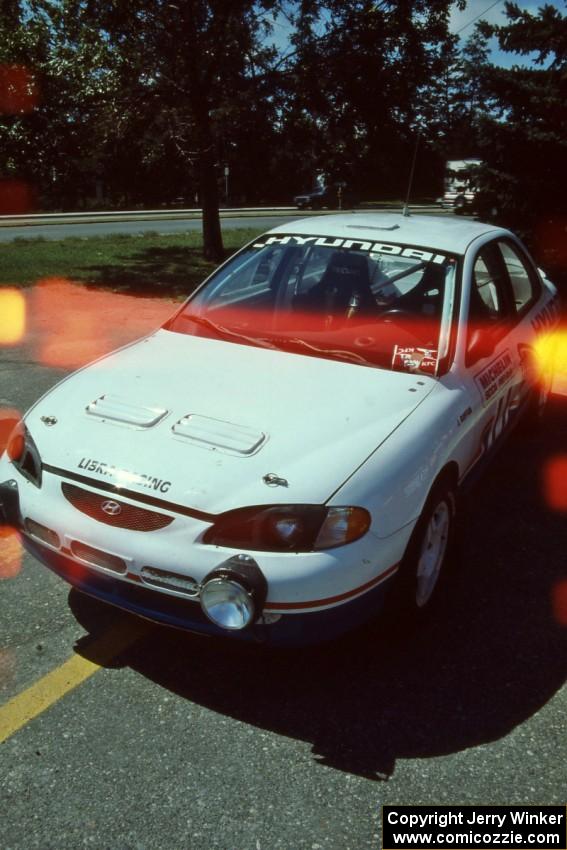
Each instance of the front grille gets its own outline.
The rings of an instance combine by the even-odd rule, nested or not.
[[[78,510],[98,521],[113,526],[143,532],[154,531],[165,527],[173,521],[173,517],[135,506],[106,495],[95,493],[64,482],[61,486],[65,498]]]
[[[24,522],[24,528],[30,535],[55,548],[60,548],[60,539],[56,532],[30,518],[26,518]]]
[[[185,594],[192,597],[198,596],[200,591],[199,583],[192,577],[148,566],[144,566],[141,571],[141,577],[143,582],[147,584],[161,589],[165,589]]]
[[[127,570],[127,564],[123,559],[115,555],[97,549],[77,541],[72,541],[70,545],[71,551],[75,557],[84,562],[118,574],[126,575]]]

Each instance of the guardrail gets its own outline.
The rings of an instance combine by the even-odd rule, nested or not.
[[[0,215],[0,226],[19,226],[45,224],[79,223],[88,223],[131,220],[150,220],[171,219],[202,218],[202,208],[193,208],[179,209],[170,209],[74,212],[24,214],[14,215]],[[265,207],[223,208],[219,210],[221,217],[240,216],[264,214],[282,214],[294,212],[297,208],[290,206],[285,207]]]
[[[167,209],[81,212],[41,213],[10,215],[0,215],[0,227],[84,223],[106,223],[114,221],[147,221],[197,219],[202,217],[202,208],[186,208],[182,209]],[[221,218],[240,217],[263,215],[284,215],[298,213],[304,216],[337,212],[337,210],[299,210],[294,206],[255,207],[221,208],[219,211]],[[401,211],[402,205],[389,202],[357,207],[360,212],[368,212],[379,210]],[[416,204],[409,207],[410,211],[416,212],[437,210],[442,215],[445,211],[432,204]]]

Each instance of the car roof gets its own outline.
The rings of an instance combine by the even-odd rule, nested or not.
[[[383,241],[431,248],[448,253],[464,254],[471,242],[486,234],[510,235],[508,231],[496,226],[450,215],[413,215],[405,216],[400,212],[354,212],[313,216],[280,225],[270,230],[270,233],[304,234],[374,241]]]

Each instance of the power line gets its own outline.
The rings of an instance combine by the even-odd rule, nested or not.
[[[456,31],[453,35],[457,35],[469,26],[481,18],[497,5],[503,1],[501,0],[496,0],[482,12],[474,18],[469,21]]]

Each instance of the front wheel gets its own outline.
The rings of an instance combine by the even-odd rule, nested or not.
[[[544,423],[546,410],[549,397],[549,387],[545,385],[541,384],[531,388],[529,399],[526,404],[526,407],[521,424],[521,431],[527,434],[535,433],[539,431]]]
[[[433,606],[440,593],[440,589],[446,576],[455,536],[456,514],[456,493],[450,484],[441,483],[434,486],[413,532],[401,565],[395,602],[396,612],[404,618],[418,623]]]

